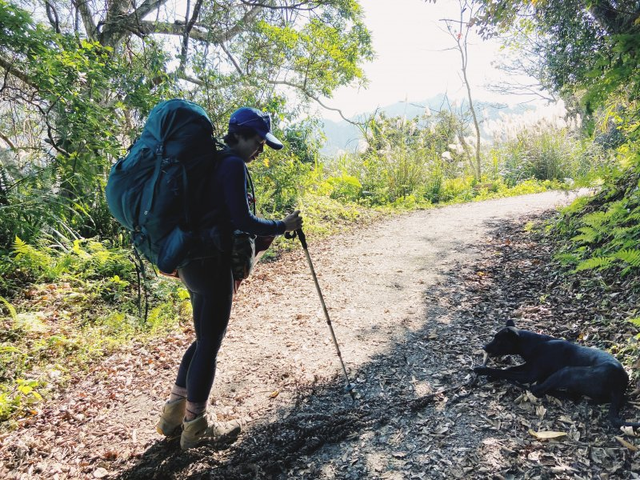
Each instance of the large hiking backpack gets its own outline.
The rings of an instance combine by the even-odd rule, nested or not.
[[[188,200],[189,180],[201,177],[198,173],[208,163],[216,160],[218,145],[214,139],[212,123],[203,108],[191,102],[180,99],[172,99],[158,104],[152,109],[139,139],[134,143],[125,157],[121,159],[112,167],[106,188],[107,203],[112,214],[131,233],[135,248],[162,272],[171,274],[184,262],[196,240],[190,220]]]

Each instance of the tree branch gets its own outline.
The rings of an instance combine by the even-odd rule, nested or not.
[[[326,105],[316,96],[312,94],[306,89],[304,87],[290,82],[273,80],[267,82],[273,85],[281,85],[290,87],[298,90],[302,92],[303,94],[317,103],[322,107],[327,110],[337,112],[343,120],[355,126],[361,126],[360,122],[355,122],[347,118],[340,109],[334,107],[330,107]]]
[[[245,74],[242,70],[240,66],[235,59],[231,53],[226,47],[223,42],[219,45],[234,66],[236,70],[239,74],[244,76]]]
[[[136,20],[144,18],[148,14],[158,9],[161,5],[165,4],[167,0],[146,0],[129,15],[129,20],[135,19]]]
[[[17,78],[28,85],[34,88],[38,86],[34,84],[28,74],[15,66],[15,62],[5,58],[0,55],[0,67],[4,69],[9,74]]]
[[[80,14],[88,39],[93,41],[97,39],[98,30],[96,25],[93,19],[93,15],[89,7],[89,4],[87,0],[73,0],[73,4]]]
[[[306,0],[295,4],[282,6],[270,5],[258,2],[245,0],[239,0],[242,4],[253,7],[257,7],[274,10],[288,10],[286,9],[305,11],[313,11],[319,7],[318,3]],[[311,5],[307,8],[301,8],[306,5]],[[313,3],[317,3],[314,6]]]
[[[58,14],[54,6],[47,0],[45,3],[45,7],[47,16],[51,25],[54,29],[56,33],[60,33],[59,19]]]
[[[181,52],[180,61],[180,65],[178,69],[179,72],[184,72],[187,60],[190,33],[194,26],[196,21],[199,16],[203,1],[204,0],[197,0],[196,4],[194,7],[193,13],[190,20],[186,25],[184,31],[183,42]],[[185,17],[186,19],[189,12],[190,0],[187,0],[187,10],[185,13]]]
[[[16,151],[16,147],[9,138],[0,132],[0,140],[4,141],[9,147],[12,151]]]
[[[259,12],[259,8],[253,8],[244,15],[243,18],[232,27],[218,35],[212,36],[210,30],[201,28],[195,24],[190,31],[190,37],[200,41],[218,44],[229,41],[245,30],[244,24],[254,20]],[[129,29],[132,33],[142,36],[154,34],[183,36],[185,31],[185,22],[177,22],[171,23],[140,20],[130,24]]]

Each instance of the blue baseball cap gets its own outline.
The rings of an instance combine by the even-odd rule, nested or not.
[[[273,149],[278,150],[283,148],[283,144],[271,133],[271,121],[270,114],[264,113],[257,109],[249,107],[242,107],[235,111],[231,116],[229,122],[229,132],[232,133],[242,127],[249,128],[255,131],[260,137],[264,139],[267,145]]]

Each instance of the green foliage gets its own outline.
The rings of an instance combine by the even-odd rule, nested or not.
[[[459,166],[463,160],[459,153],[449,151],[449,146],[456,143],[461,120],[445,111],[435,116],[427,115],[412,119],[401,117],[390,118],[383,114],[372,117],[367,123],[365,133],[367,148],[360,156],[344,156],[334,165],[329,165],[329,169],[335,171],[334,176],[356,178],[361,186],[362,195],[361,202],[371,206],[400,202],[413,196],[418,204],[441,201],[442,186],[445,179],[454,178],[464,170]]]
[[[376,215],[374,213],[356,204],[339,201],[327,196],[314,194],[313,192],[308,192],[301,200],[300,205],[305,217],[305,231],[312,235],[325,235],[337,233],[354,225],[356,221],[363,222]]]
[[[14,281],[9,289],[7,279],[3,278],[5,297],[0,297],[0,313],[8,312],[8,317],[0,317],[3,327],[0,334],[0,421],[27,415],[51,389],[60,387],[74,371],[85,368],[97,359],[130,342],[132,338],[141,341],[168,332],[190,317],[190,305],[187,293],[180,282],[155,277],[144,279],[149,289],[149,315],[146,321],[140,318],[137,294],[138,282],[130,250],[112,249],[94,240],[76,240],[69,243],[60,242],[53,248],[42,244],[36,247],[16,239],[11,266],[15,269],[30,272],[26,286]],[[16,275],[9,271],[7,277],[17,279]]]
[[[131,132],[131,119],[122,114],[125,107],[146,107],[158,98],[148,94],[147,84],[139,74],[152,75],[159,70],[150,68],[149,53],[136,58],[141,62],[133,65],[122,57],[114,56],[111,48],[87,39],[79,39],[75,33],[57,33],[14,5],[0,2],[0,18],[11,20],[12,30],[0,29],[1,45],[0,56],[10,56],[21,66],[12,68],[32,91],[21,95],[17,89],[3,89],[0,98],[3,106],[12,105],[2,110],[4,138],[11,139],[11,153],[4,152],[2,172],[3,200],[0,204],[3,214],[0,221],[0,251],[8,249],[16,234],[28,242],[36,241],[42,232],[49,233],[53,230],[72,230],[80,236],[91,236],[100,233],[114,233],[113,221],[105,215],[104,200],[101,194],[110,162],[123,152],[123,132]],[[126,101],[118,99],[124,91],[128,94]],[[155,94],[162,96],[164,89],[156,89]]]
[[[17,312],[14,306],[8,301],[3,297],[0,297],[0,301],[4,306],[7,310],[13,323],[17,323]]]
[[[558,260],[567,265],[574,266],[574,272],[593,270],[606,270],[615,269],[623,275],[640,271],[640,225],[638,221],[640,214],[640,174],[634,167],[630,167],[620,173],[609,178],[597,195],[580,199],[572,205],[563,210],[561,219],[551,230],[552,235],[565,239],[565,246],[557,255]],[[635,164],[635,160],[627,163]]]
[[[350,175],[345,172],[341,172],[340,176],[331,176],[325,181],[331,186],[331,192],[330,194],[331,198],[348,202],[355,202],[361,198],[362,185],[358,179],[354,176]]]
[[[174,36],[182,40],[184,31],[170,28],[171,22],[149,20],[136,39],[140,10],[149,6],[113,4],[98,8],[92,4],[83,5],[86,15],[78,16],[74,6],[62,4],[55,5],[57,16],[77,19],[72,23],[47,24],[44,4],[33,5],[33,14],[15,4],[1,0],[0,5],[0,58],[9,88],[0,88],[0,113],[4,138],[11,149],[3,152],[0,173],[0,252],[9,250],[15,236],[35,244],[41,233],[68,232],[74,237],[117,237],[118,229],[108,212],[102,193],[109,167],[138,134],[142,121],[156,101],[172,96],[183,96],[204,104],[217,125],[225,126],[229,113],[240,105],[254,105],[284,115],[296,112],[298,101],[288,108],[282,93],[274,94],[274,87],[285,75],[292,90],[302,96],[330,95],[335,88],[362,79],[361,63],[372,57],[371,40],[363,24],[361,9],[356,1],[328,1],[314,6],[312,16],[301,5],[278,9],[256,5],[247,16],[243,5],[205,1],[200,12],[201,18],[184,51],[176,58],[172,43],[163,40]],[[273,212],[292,206],[291,189],[278,199],[269,191],[266,196]],[[313,146],[304,155],[305,138],[293,134],[287,137],[299,150],[301,162],[315,162]],[[293,179],[295,172],[284,170],[277,178]],[[225,47],[221,48],[218,39],[225,37]],[[212,28],[212,37],[202,32]]]
[[[542,2],[530,2],[522,0],[512,0],[499,3],[481,0],[483,9],[476,25],[489,36],[497,31],[504,32],[525,29],[531,38],[536,38],[535,50],[542,64],[544,77],[548,86],[557,91],[572,92],[586,90],[585,100],[589,103],[600,104],[613,93],[624,91],[637,99],[638,89],[638,78],[634,74],[637,64],[638,41],[637,22],[637,5],[632,1],[617,2],[615,10],[605,1],[585,2],[581,0],[553,0]]]
[[[300,80],[300,85],[304,84],[304,90],[313,95],[330,95],[335,88],[348,83],[363,76],[362,70],[357,63],[362,59],[372,59],[369,34],[356,15],[347,14],[355,21],[351,23],[337,15],[325,16],[325,18],[312,18],[300,28],[292,23],[279,25],[262,21],[257,24],[256,37],[254,41],[263,44],[265,39],[273,45],[268,49],[271,53],[271,62],[276,62],[280,65],[287,65],[291,62],[290,69],[294,72],[304,73],[305,77]],[[356,7],[357,3],[353,2],[351,8]]]
[[[535,55],[535,66],[530,70],[547,90],[558,93],[572,109],[584,114],[586,131],[599,135],[605,148],[616,148],[626,142],[636,142],[639,132],[638,119],[640,92],[640,78],[637,74],[638,58],[640,43],[637,2],[625,0],[616,3],[613,9],[609,1],[599,0],[586,2],[582,0],[552,0],[541,2],[531,2],[523,0],[510,0],[503,2],[480,0],[482,10],[477,22],[478,28],[488,36],[497,32],[523,35],[520,54]]]
[[[24,281],[25,277],[19,273],[27,273],[30,282],[49,282],[59,280],[65,281],[82,282],[97,280],[104,283],[105,290],[99,289],[103,294],[110,295],[109,291],[123,281],[131,282],[135,273],[134,265],[130,260],[130,250],[107,249],[105,245],[95,240],[87,239],[58,242],[55,247],[49,246],[43,240],[36,246],[31,245],[16,237],[11,255],[6,257],[0,268],[3,274],[0,280],[0,291],[7,295],[17,290],[19,280]],[[124,280],[112,281],[123,276]]]
[[[615,257],[626,264],[630,267],[635,269],[640,267],[640,249],[624,249],[615,253]]]
[[[295,209],[299,198],[304,192],[309,178],[311,178],[313,166],[302,162],[289,150],[280,154],[272,152],[268,152],[256,162],[250,164],[250,170],[254,180],[258,208],[260,213],[267,217],[282,215]]]
[[[603,270],[609,267],[613,264],[614,259],[610,257],[592,257],[588,259],[580,262],[576,267],[574,271],[577,272],[585,270],[593,270],[591,269]]]
[[[616,265],[620,270],[622,275],[626,275],[632,271],[638,271],[640,268],[640,250],[636,249],[621,249],[612,253],[607,256],[594,256],[578,262],[574,271],[578,272],[586,270],[605,270]]]

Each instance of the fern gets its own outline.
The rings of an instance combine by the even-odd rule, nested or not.
[[[635,232],[635,228],[633,227],[616,227],[611,230],[612,235],[616,239],[620,239],[629,238],[633,236]]]
[[[596,269],[600,270],[605,269],[611,266],[614,262],[616,258],[610,257],[593,257],[579,263],[573,272],[580,272],[580,271]]]
[[[568,265],[577,264],[580,260],[579,256],[573,253],[559,253],[553,257],[563,265]]]
[[[27,264],[30,268],[38,270],[46,270],[47,266],[51,263],[50,257],[42,250],[37,249],[23,241],[23,240],[16,236],[13,245],[13,251],[16,255],[16,259]]]
[[[636,207],[627,215],[627,220],[630,221],[635,221],[640,220],[640,206]]]
[[[3,297],[0,296],[0,302],[3,303],[9,312],[9,314],[14,322],[15,323],[16,322],[18,317],[17,312],[14,306],[10,303]]]
[[[635,268],[640,268],[640,250],[634,249],[627,249],[617,252],[612,256],[626,263]]]
[[[91,255],[82,248],[81,244],[81,240],[78,240],[78,239],[73,241],[73,246],[72,251],[79,257],[84,260],[89,260],[91,259]]]
[[[25,242],[18,237],[16,237],[14,241],[13,248],[14,254],[15,252],[18,256],[21,255],[28,255],[32,251],[32,247],[31,247]]]
[[[581,234],[574,236],[571,240],[574,242],[590,243],[594,243],[600,239],[601,235],[600,231],[594,228],[586,226],[588,227],[582,227],[577,230],[581,232]]]
[[[572,203],[565,207],[561,208],[560,212],[564,217],[576,215],[581,213],[584,209],[593,199],[593,197],[585,195],[586,196],[581,196],[574,200]]]
[[[594,229],[598,229],[608,222],[608,217],[607,213],[601,211],[597,211],[586,215],[582,217],[581,222],[589,227],[593,227]]]

